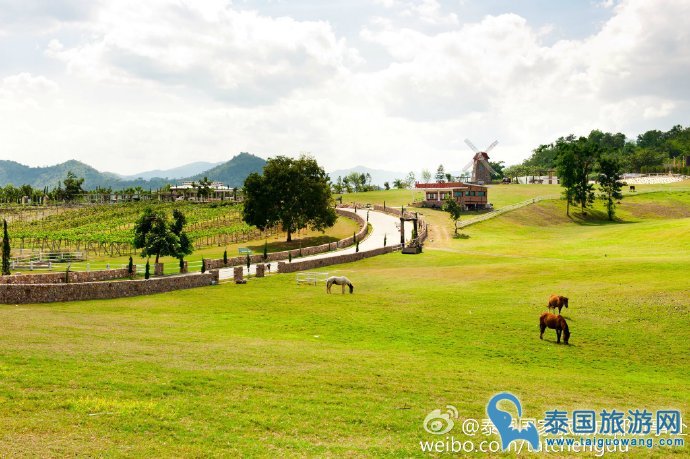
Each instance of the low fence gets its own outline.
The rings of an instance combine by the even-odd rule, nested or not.
[[[55,272],[25,275],[21,274],[16,274],[8,276],[0,276],[0,285],[6,284],[19,285],[48,284],[71,283],[83,283],[105,281],[126,278],[130,277],[129,273],[127,268],[85,272],[77,272],[73,271],[65,272]],[[133,274],[136,274],[136,266],[133,266]]]
[[[284,251],[268,253],[265,260],[262,254],[249,255],[252,264],[275,261],[286,260],[290,258],[295,258],[314,255],[331,251],[350,246],[354,244],[354,235],[336,242]],[[229,257],[227,264],[221,259],[205,259],[206,269],[216,269],[246,264],[246,256]],[[341,216],[355,220],[359,224],[360,228],[356,234],[357,240],[361,240],[366,236],[368,228],[364,219],[358,214],[339,209],[335,211]]]
[[[367,258],[389,253],[400,250],[401,246],[399,243],[394,245],[365,251],[332,256],[323,258],[295,261],[288,263],[282,261],[278,263],[278,273],[290,273],[300,271],[309,270],[332,265],[357,261]]]
[[[215,270],[205,273],[198,273],[156,278],[145,280],[135,280],[100,282],[64,283],[53,283],[28,285],[14,284],[0,284],[0,303],[7,304],[19,304],[61,302],[84,300],[109,299],[153,294],[212,285],[217,284],[219,279],[219,272]]]

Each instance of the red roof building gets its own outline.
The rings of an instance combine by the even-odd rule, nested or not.
[[[440,208],[447,197],[451,196],[467,210],[474,210],[485,209],[488,204],[488,189],[486,186],[456,182],[420,183],[416,182],[415,188],[424,190],[425,195],[422,203],[424,207]]]

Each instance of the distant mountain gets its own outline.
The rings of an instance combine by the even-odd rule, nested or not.
[[[266,161],[258,157],[247,153],[241,153],[228,161],[222,163],[203,172],[180,178],[171,179],[156,177],[148,179],[141,178],[131,179],[124,179],[116,174],[105,172],[101,172],[88,165],[78,161],[72,160],[52,166],[42,167],[29,167],[13,161],[5,160],[0,160],[0,187],[10,183],[16,186],[28,184],[35,188],[41,189],[47,186],[50,189],[57,187],[65,178],[68,170],[85,179],[83,189],[90,190],[98,187],[111,188],[115,190],[139,186],[145,189],[157,189],[166,185],[187,180],[199,180],[205,176],[233,187],[242,186],[246,177],[252,172],[261,172]]]
[[[43,188],[46,186],[51,189],[58,186],[59,183],[63,181],[69,171],[85,179],[84,184],[84,188],[94,188],[98,186],[109,186],[120,181],[120,178],[115,174],[104,172],[100,172],[92,167],[76,160],[72,160],[52,166],[42,167],[29,167],[13,161],[0,160],[0,184],[5,185],[10,183],[16,186],[28,184],[35,188]]]
[[[404,179],[407,175],[407,173],[375,169],[368,168],[360,165],[349,169],[343,169],[330,172],[328,174],[333,182],[337,181],[338,177],[344,177],[354,172],[360,174],[364,173],[364,174],[368,173],[372,176],[371,184],[376,185],[383,186],[384,182],[389,182],[392,187],[392,182],[396,179]]]
[[[194,176],[221,164],[222,162],[213,163],[209,162],[200,161],[198,162],[194,162],[174,168],[162,170],[161,169],[151,170],[129,175],[119,175],[124,180],[133,180],[141,178],[142,179],[149,180],[155,178],[177,179]]]
[[[228,161],[208,170],[190,177],[189,180],[200,180],[206,177],[214,181],[218,181],[233,187],[238,187],[243,186],[244,181],[250,173],[255,172],[261,173],[266,162],[263,159],[248,153],[243,152]]]

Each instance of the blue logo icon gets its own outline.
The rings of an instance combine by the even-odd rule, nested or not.
[[[528,427],[522,430],[518,430],[511,426],[512,417],[510,413],[500,410],[497,406],[500,401],[507,400],[513,402],[517,409],[518,416],[522,416],[521,404],[518,398],[514,395],[507,392],[502,392],[491,398],[487,405],[486,410],[488,416],[498,431],[501,438],[502,448],[505,451],[513,440],[526,440],[536,452],[539,448],[539,435],[536,426],[530,422]]]

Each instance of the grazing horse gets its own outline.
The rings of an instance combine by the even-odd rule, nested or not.
[[[547,327],[556,330],[557,338],[557,343],[560,343],[561,334],[563,331],[564,342],[567,346],[569,340],[570,334],[567,323],[561,315],[552,314],[548,312],[543,312],[540,317],[540,339],[543,339],[543,334]]]
[[[349,286],[350,293],[353,294],[354,287],[350,280],[346,277],[342,276],[332,276],[327,279],[326,283],[327,289],[327,293],[331,293],[331,288],[333,284],[342,286],[342,293],[345,294],[345,285]]]
[[[548,309],[554,309],[554,313],[557,307],[559,314],[564,306],[568,309],[568,298],[563,296],[551,295],[548,302]]]

